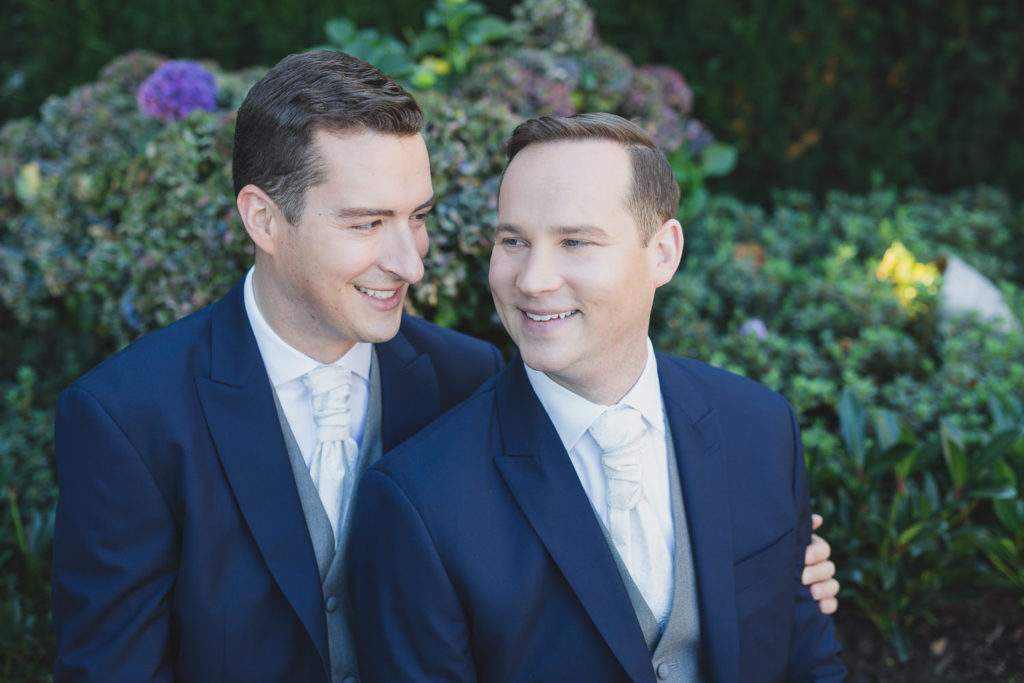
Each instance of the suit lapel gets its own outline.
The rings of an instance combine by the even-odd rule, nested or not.
[[[440,393],[437,376],[429,355],[419,353],[400,331],[394,338],[387,342],[375,345],[379,363],[381,383],[381,423],[382,451],[386,453],[416,433],[439,415]]]
[[[270,386],[244,307],[241,282],[215,306],[211,326],[211,377],[196,377],[197,389],[208,426],[226,475],[243,516],[271,573],[313,640],[328,672],[327,633],[317,566],[291,469]]]
[[[717,414],[705,398],[704,392],[673,356],[658,354],[659,379],[669,424],[674,441],[688,524],[699,602],[702,646],[710,680],[736,680],[738,676],[738,631],[733,574],[731,520],[727,470],[722,448],[721,427]]]
[[[651,681],[653,675],[647,646],[605,538],[584,490],[554,427],[529,384],[519,355],[499,377],[497,385],[498,420],[504,452],[495,457],[495,464],[517,503],[611,650],[634,681]]]

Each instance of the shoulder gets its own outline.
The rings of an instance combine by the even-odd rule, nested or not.
[[[397,480],[415,477],[415,472],[423,466],[440,473],[442,478],[467,473],[474,467],[473,462],[490,461],[486,456],[497,428],[495,393],[496,375],[485,381],[474,394],[446,412],[423,429],[384,456],[373,468]]]
[[[659,352],[657,358],[663,394],[687,403],[697,395],[709,406],[726,415],[733,413],[767,412],[777,418],[791,411],[788,403],[780,394],[766,386],[748,378],[696,360]]]
[[[65,392],[77,389],[91,395],[102,403],[130,397],[144,389],[155,395],[171,380],[193,379],[196,374],[208,370],[212,311],[216,303],[166,326],[145,335],[114,354],[78,378]]]

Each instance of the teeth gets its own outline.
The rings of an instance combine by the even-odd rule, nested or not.
[[[379,300],[385,300],[391,298],[396,295],[398,290],[377,290],[356,286],[357,290],[367,295]]]
[[[526,316],[532,320],[541,322],[548,321],[555,319],[563,319],[575,313],[575,310],[571,310],[566,312],[548,315],[537,315],[526,311]]]

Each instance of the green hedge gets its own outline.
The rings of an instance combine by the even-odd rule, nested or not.
[[[1024,179],[1024,141],[1018,133],[1019,112],[1024,104],[1024,53],[1019,48],[1024,29],[1024,5],[1014,0],[978,2],[919,0],[889,3],[850,0],[823,3],[816,0],[690,0],[686,2],[623,3],[612,0],[591,0],[603,34],[628,50],[635,60],[663,62],[699,77],[696,92],[700,116],[741,149],[742,165],[724,187],[750,200],[767,200],[773,187],[801,187],[821,194],[830,189],[869,190],[876,180],[886,187],[916,185],[945,192],[982,182],[1006,188],[1019,196]]]
[[[71,87],[92,80],[99,69],[116,56],[140,47],[178,58],[211,58],[231,69],[274,63],[289,53],[301,51],[322,39],[325,20],[342,14],[363,25],[375,25],[394,33],[421,19],[425,3],[414,0],[392,0],[387,3],[340,3],[330,0],[290,0],[284,3],[271,0],[149,0],[143,3],[127,3],[116,0],[8,0],[0,5],[0,32],[5,38],[0,44],[0,121],[32,114],[48,95],[67,93]]]
[[[858,0],[823,3],[812,0],[747,1],[695,0],[688,2],[627,3],[591,0],[603,37],[638,63],[661,62],[696,78],[697,111],[723,138],[739,144],[743,164],[722,188],[752,201],[767,202],[772,187],[801,187],[818,193],[840,188],[862,192],[876,187],[920,186],[944,192],[984,182],[1019,194],[1024,183],[1024,141],[1018,133],[1017,114],[1024,105],[1024,53],[1018,48],[1024,29],[1024,5],[1011,0],[978,3],[926,0],[881,4]],[[86,4],[72,0],[13,0],[0,7],[0,120],[31,114],[46,96],[91,79],[100,66],[117,55],[139,46],[176,57],[208,57],[230,68],[273,63],[285,54],[322,41],[324,21],[339,15],[395,35],[420,33],[426,2],[338,3],[316,0],[298,2],[162,0],[137,4],[100,0]],[[514,0],[486,0],[490,9],[508,18]]]

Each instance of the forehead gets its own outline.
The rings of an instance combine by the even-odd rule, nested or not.
[[[511,216],[527,212],[543,212],[550,216],[590,214],[625,210],[625,200],[632,178],[631,158],[625,147],[614,142],[585,140],[587,141],[562,141],[536,144],[523,148],[509,164],[502,183],[499,198],[499,216],[502,221],[513,220]]]
[[[352,131],[336,132],[320,130],[314,134],[313,145],[319,162],[324,170],[324,181],[320,186],[327,186],[331,193],[345,197],[359,197],[397,200],[408,194],[418,197],[418,201],[423,201],[422,195],[432,193],[429,160],[425,144],[421,135],[399,136],[368,131]]]

